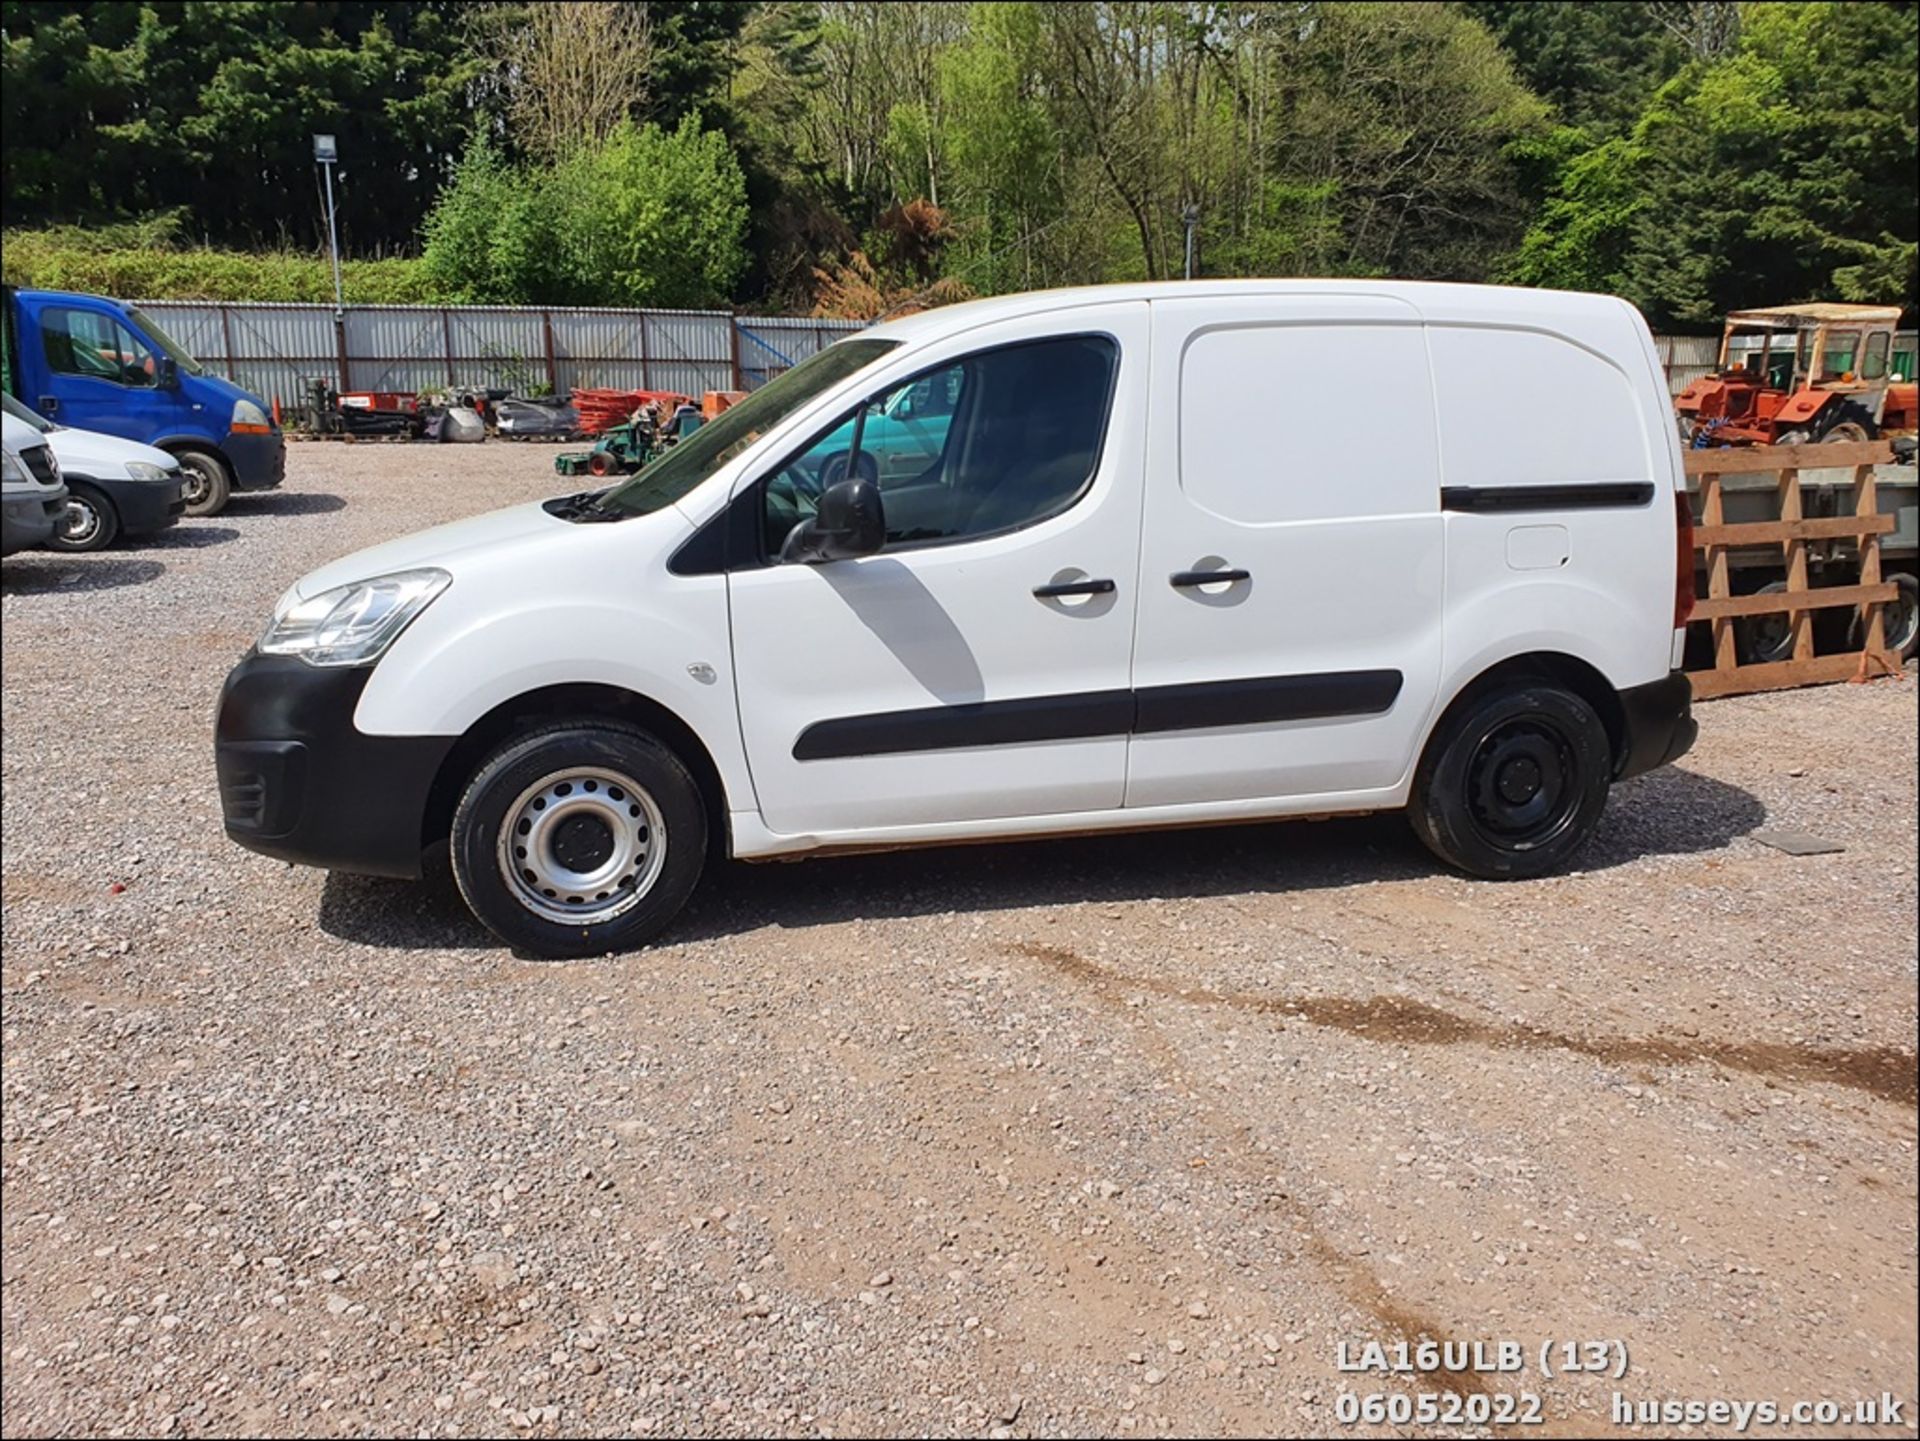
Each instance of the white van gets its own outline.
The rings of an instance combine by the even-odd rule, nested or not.
[[[1644,321],[1608,296],[1404,283],[1244,281],[1092,288],[987,299],[880,325],[809,358],[614,487],[473,518],[366,550],[299,580],[226,685],[216,757],[228,833],[253,850],[330,868],[417,877],[427,845],[449,839],[457,882],[478,917],[512,945],[550,956],[602,953],[647,941],[680,910],[710,853],[753,859],[831,850],[1405,808],[1425,844],[1471,875],[1532,877],[1566,863],[1595,828],[1611,782],[1677,758],[1697,733],[1679,657],[1692,594],[1690,522],[1669,398]],[[928,379],[953,401],[943,438],[918,472],[881,473],[860,461],[862,427]]]
[[[7,417],[40,433],[55,457],[68,490],[62,512],[45,544],[58,551],[83,552],[107,548],[119,537],[147,534],[172,526],[184,511],[186,483],[180,462],[170,453],[118,436],[57,425],[9,395],[0,396]]]
[[[5,474],[0,481],[0,555],[8,555],[44,543],[54,532],[67,506],[68,494],[57,459],[38,429],[7,411],[0,418],[3,441],[0,452]]]

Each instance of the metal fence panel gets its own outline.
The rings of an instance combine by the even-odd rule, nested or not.
[[[1655,335],[1654,341],[1667,381],[1670,394],[1677,395],[1693,381],[1711,372],[1718,361],[1720,339],[1716,336],[1685,336]]]
[[[547,325],[540,310],[520,308],[449,307],[444,313],[451,367],[457,384],[464,386],[506,388],[520,394],[543,392],[552,383],[547,346]]]
[[[344,315],[349,390],[413,392],[445,388],[450,381],[446,316],[436,308],[406,307],[381,308],[355,307]]]
[[[217,373],[224,373],[227,349],[223,334],[223,308],[215,304],[191,304],[165,307],[147,305],[141,307],[174,341]]]
[[[725,313],[671,312],[650,311],[645,315],[646,343],[655,388],[675,391],[697,398],[707,390],[733,389],[733,319]]]
[[[311,381],[322,377],[332,384],[338,384],[338,339],[330,309],[323,306],[261,304],[223,306],[222,338],[226,345],[228,374],[236,383],[287,410],[304,411]],[[195,352],[205,362],[206,354]]]
[[[556,391],[563,393],[582,388],[652,389],[646,351],[645,312],[612,310],[555,310],[551,312],[554,341]]]
[[[739,353],[741,378],[745,388],[753,389],[845,336],[866,328],[862,322],[790,317],[740,317],[736,322],[740,338]]]

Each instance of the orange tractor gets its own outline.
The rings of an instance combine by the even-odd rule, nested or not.
[[[1675,400],[1683,435],[1693,447],[1867,440],[1915,428],[1920,396],[1913,374],[1899,371],[1893,349],[1900,308],[1823,303],[1739,311],[1727,316],[1717,369],[1687,386]]]

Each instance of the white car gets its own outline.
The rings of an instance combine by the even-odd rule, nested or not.
[[[120,437],[53,424],[11,396],[0,397],[8,417],[40,432],[56,459],[68,491],[62,511],[45,543],[52,550],[91,551],[105,548],[120,536],[146,534],[173,525],[185,509],[185,481],[180,462],[168,452]]]
[[[45,542],[53,532],[64,509],[68,496],[57,461],[37,428],[19,419],[9,407],[0,418],[0,463],[5,468],[0,476],[0,555],[9,555]]]
[[[994,298],[893,321],[839,342],[749,397],[614,488],[496,512],[390,542],[323,567],[291,588],[224,690],[215,745],[226,825],[234,840],[269,855],[339,869],[415,877],[428,844],[450,839],[454,873],[476,916],[515,946],[544,955],[598,954],[645,942],[680,910],[710,853],[752,859],[820,851],[1403,808],[1427,846],[1474,876],[1534,876],[1563,865],[1592,833],[1612,783],[1680,756],[1697,733],[1679,660],[1692,594],[1691,524],[1666,388],[1644,320],[1623,300],[1595,295],[1404,283],[1244,281],[1106,287]],[[925,468],[877,476],[858,462],[864,425],[931,378],[954,405],[945,437]],[[823,477],[826,448],[850,461]]]

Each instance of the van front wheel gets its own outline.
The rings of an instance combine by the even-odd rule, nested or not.
[[[452,862],[457,883],[472,912],[499,937],[520,950],[551,958],[579,957],[637,948],[656,936],[681,910],[703,868],[707,846],[707,814],[698,786],[676,754],[642,730],[614,722],[563,722],[530,732],[500,746],[480,767],[457,806],[452,824]]]
[[[1604,724],[1586,700],[1542,680],[1488,690],[1457,705],[1430,742],[1417,773],[1408,813],[1415,833],[1439,857],[1468,874],[1491,879],[1521,879],[1550,873],[1566,863],[1590,838],[1604,808],[1612,772],[1612,750]]]
[[[218,514],[225,509],[231,494],[232,482],[227,466],[218,456],[200,450],[185,449],[174,452],[183,473],[184,513],[191,517],[206,517]]]

